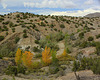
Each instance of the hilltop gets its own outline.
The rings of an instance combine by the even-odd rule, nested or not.
[[[98,12],[94,13],[91,13],[86,15],[85,17],[91,17],[89,18],[94,17],[100,17],[100,13]]]

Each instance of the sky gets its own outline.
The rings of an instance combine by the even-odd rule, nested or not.
[[[59,15],[74,16],[85,16],[87,14],[91,13],[100,12],[100,0],[0,0],[0,14],[6,14],[12,12],[17,12],[15,11],[22,12],[27,12],[42,15],[40,14],[45,15]]]

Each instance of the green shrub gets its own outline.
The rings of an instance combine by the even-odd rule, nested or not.
[[[0,55],[0,59],[2,59],[2,55]]]
[[[4,21],[4,18],[0,18],[0,22]]]
[[[36,26],[35,24],[32,24],[32,25],[33,30]]]
[[[96,54],[99,55],[100,55],[100,42],[96,42]]]
[[[80,64],[79,62],[75,61],[74,60],[72,71],[74,71],[75,72],[79,70]]]
[[[15,76],[19,73],[25,74],[25,69],[26,71],[25,67],[21,66],[13,66],[9,65],[7,69],[5,71],[6,74],[9,75],[15,75]]]
[[[95,47],[96,46],[96,42],[93,41],[91,42],[84,41],[78,46],[84,48],[88,47],[92,47],[90,46]]]
[[[81,31],[80,29],[77,29],[77,33]]]
[[[45,26],[44,27],[46,26],[43,21],[42,23],[41,21],[41,26]]]
[[[39,40],[35,40],[35,43],[38,44],[39,44]]]
[[[78,28],[77,24],[76,26],[75,24],[75,28]]]
[[[8,35],[8,32],[6,32],[6,35]]]
[[[25,49],[25,51],[29,51],[30,47],[31,46],[27,46]]]
[[[58,29],[54,28],[55,31],[58,31],[56,30]]]
[[[47,28],[44,29],[47,30]]]
[[[79,60],[81,61],[74,61],[73,66],[73,70],[72,68],[73,71],[86,70],[86,69],[90,70],[93,65],[94,61],[94,59],[90,58],[89,58],[84,57]]]
[[[35,30],[39,32],[39,31],[36,27]]]
[[[93,41],[95,39],[93,37],[89,37],[88,40],[89,41]]]
[[[30,22],[33,22],[33,20],[30,20]]]
[[[74,71],[85,70],[89,69],[87,70],[92,70],[94,74],[100,74],[100,63],[99,65],[100,61],[100,58],[93,58],[95,59],[91,58],[86,58],[84,57],[80,60],[82,61],[74,61],[73,65],[73,69],[72,70]]]
[[[66,25],[62,24],[61,23],[60,28],[65,28],[65,26]]]
[[[1,25],[0,27],[0,31],[2,29]]]
[[[45,48],[46,46],[51,48],[52,49],[59,50],[59,48],[57,44],[57,42],[49,41],[51,40],[41,39],[39,42],[40,47]]]
[[[4,27],[4,31],[8,31],[7,25],[6,27],[4,24],[3,29]]]
[[[40,48],[39,50],[38,48],[39,47],[33,47],[33,52],[41,52]]]
[[[15,44],[11,42],[7,43],[6,43],[2,45],[0,45],[0,55],[3,57],[14,57],[16,52],[16,46],[17,48],[16,44]]]
[[[53,28],[54,26],[54,24],[50,24],[50,27]]]
[[[24,32],[23,37],[23,38],[27,38],[28,37],[26,32],[25,34]]]
[[[8,56],[9,57],[15,57],[15,50],[14,52],[12,51],[11,51]]]
[[[97,40],[99,37],[100,39],[100,34],[96,35]]]
[[[48,35],[44,38],[42,38],[39,42],[40,47],[45,48],[46,46],[51,48],[52,49],[59,50],[59,48],[57,44],[57,42],[58,42],[64,39],[64,36],[62,32],[60,32],[53,34],[53,33],[49,35]]]
[[[23,33],[26,33],[26,29],[25,30],[24,28]]]
[[[59,61],[56,57],[56,51],[52,50],[51,49],[52,57],[52,62],[50,66],[49,65],[49,70],[51,74],[56,74],[59,70],[59,66],[60,66],[58,61]]]
[[[93,26],[93,23],[90,23],[91,26]]]
[[[81,39],[84,37],[84,32],[83,32],[79,33],[80,40]]]
[[[17,67],[13,66],[8,66],[8,67],[5,72],[7,75],[13,75],[14,74],[16,76],[18,74]]]
[[[72,46],[70,40],[71,42],[70,35],[69,34],[65,34],[65,51],[66,49],[67,53],[71,53],[72,49]]]
[[[41,17],[40,16],[40,20],[45,20],[45,18]]]
[[[94,62],[92,68],[93,73],[95,74],[99,74],[100,76],[100,58],[97,59],[92,62]]]
[[[15,16],[18,18],[20,18],[20,15],[18,14]]]
[[[22,26],[21,25],[22,28],[26,27],[25,24],[21,24]]]
[[[41,63],[37,61],[33,62],[33,68],[36,70],[40,68],[41,68]]]
[[[49,23],[46,21],[45,19],[45,23]]]
[[[25,74],[25,72],[26,68],[21,65],[22,66],[17,66],[17,72],[20,73]]]
[[[0,41],[4,40],[4,36],[0,36]]]
[[[35,53],[35,58],[39,58],[43,56],[42,55],[41,53],[37,53],[36,55]]]
[[[15,39],[15,43],[17,43],[20,39],[21,38],[17,37]]]
[[[100,25],[97,26],[100,27]]]
[[[25,13],[23,16],[23,19],[27,19],[28,17]]]
[[[73,35],[75,34],[71,34],[70,37],[71,40],[76,40],[75,36]]]
[[[52,49],[51,51],[52,55],[52,64],[58,65],[58,59],[56,58],[56,54],[57,54],[55,50]]]
[[[28,27],[27,25],[27,29],[30,29],[29,25]]]
[[[59,67],[58,66],[50,65],[49,68],[49,70],[51,74],[55,74],[59,71]]]
[[[10,27],[13,27],[14,24],[11,22],[9,24]]]
[[[68,47],[66,50],[67,53],[71,53],[71,52]]]
[[[15,28],[12,28],[12,32],[14,33],[15,32]]]
[[[87,42],[87,47],[92,47],[90,46],[95,47],[96,46],[96,42],[92,41],[93,42]]]
[[[84,48],[87,47],[87,41],[85,41],[78,46]]]

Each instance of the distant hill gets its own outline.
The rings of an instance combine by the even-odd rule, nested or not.
[[[95,12],[97,13],[91,13],[86,15],[85,17],[100,17],[100,12]]]

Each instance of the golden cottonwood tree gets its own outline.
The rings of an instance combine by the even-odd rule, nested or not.
[[[71,61],[69,60],[74,60],[74,57],[73,57],[68,54],[67,53],[65,49],[64,49],[63,53],[61,55],[57,57],[59,60],[63,60],[63,61],[68,60]]]
[[[46,64],[44,65],[49,65],[51,62],[50,56],[51,58],[50,48],[45,47],[45,49],[42,53],[42,61]]]
[[[18,48],[18,49],[15,56],[15,61],[17,65],[21,64],[21,60],[22,54],[21,50]]]
[[[62,54],[62,57],[66,57],[67,55],[65,48]]]
[[[33,54],[29,51],[25,51],[25,53],[23,53],[22,57],[23,65],[28,68],[33,68],[32,57],[33,59]]]

